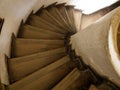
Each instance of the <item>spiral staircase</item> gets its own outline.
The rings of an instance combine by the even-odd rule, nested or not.
[[[75,17],[74,12],[79,10],[74,9],[74,6],[70,5],[65,6],[65,2],[61,4],[53,4],[45,8],[43,7],[36,13],[35,14],[31,13],[26,22],[25,24],[21,22],[21,26],[20,26],[17,38],[16,38],[14,34],[12,35],[11,52],[11,58],[6,58],[7,65],[10,84],[5,86],[1,85],[1,90],[120,90],[117,87],[107,80],[104,79],[98,75],[93,72],[90,67],[86,66],[82,61],[80,57],[77,56],[73,50],[71,50],[70,40],[69,40],[71,35],[75,34],[77,32],[77,28],[75,24]]]

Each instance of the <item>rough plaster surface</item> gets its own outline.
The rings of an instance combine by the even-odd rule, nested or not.
[[[114,66],[113,68],[113,64],[111,62],[111,58],[108,46],[108,35],[110,28],[111,23],[111,19],[114,15],[114,13],[118,11],[119,9],[120,11],[120,7],[118,7],[118,8],[112,11],[106,15],[89,26],[83,30],[81,30],[76,34],[71,37],[72,48],[76,50],[75,51],[79,57],[80,56],[81,56],[83,60],[86,64],[90,66],[98,73],[103,76],[108,78],[110,80],[115,83],[119,86],[120,86],[120,74],[119,76],[118,72],[120,73],[118,70],[117,72]]]

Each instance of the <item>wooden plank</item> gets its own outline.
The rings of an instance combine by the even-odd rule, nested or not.
[[[78,79],[78,77],[80,77],[80,71],[77,68],[74,69],[60,82],[52,90],[69,90],[69,89],[67,89],[71,85],[76,82],[75,81]],[[71,89],[70,90],[71,90]]]
[[[74,18],[74,13],[73,15],[74,11],[74,6],[70,5],[67,5],[66,8],[67,11],[70,24],[73,28],[74,30],[75,33],[76,31],[76,30]]]
[[[53,7],[47,8],[48,12],[52,14],[52,16],[58,20],[59,22],[65,24],[63,25],[67,25],[67,23],[60,12],[59,11],[55,6]]]
[[[81,89],[82,90],[86,83],[89,77],[90,76],[88,72],[81,72],[76,68],[71,72],[60,82],[51,90],[77,90]]]
[[[58,21],[60,21],[58,22],[62,24],[62,26],[66,27],[64,29],[68,31],[69,32],[70,32],[70,28],[71,29],[68,24],[65,20],[61,13],[59,11],[54,5],[53,7],[47,8],[48,12]]]
[[[30,18],[29,23],[30,25],[41,28],[47,29],[52,31],[61,33],[62,34],[66,34],[66,31],[62,30],[61,28],[54,25],[43,19],[38,16],[34,15],[33,14]]]
[[[62,28],[60,29],[66,30],[69,28],[66,28],[64,24],[59,22],[56,18],[57,17],[53,17],[53,14],[48,12],[47,9],[43,8],[45,9],[40,10],[42,11],[37,14],[39,16],[50,23],[54,24],[52,25],[57,25],[55,26]],[[67,32],[68,31],[66,31],[66,32]]]
[[[66,7],[63,5],[58,5],[57,7],[60,12],[63,16],[63,17],[66,21],[71,29],[70,28],[71,32],[75,33],[74,32],[74,30],[72,29],[74,29],[71,24],[70,19],[67,12]]]
[[[58,33],[48,30],[35,27],[28,25],[24,25],[20,30],[19,36],[18,37],[30,39],[64,39],[65,37],[65,35]]]
[[[69,57],[70,56],[65,56],[67,57],[64,57],[61,59],[49,65],[44,68],[41,69],[36,72],[35,72],[32,74],[12,84],[8,86],[8,89],[11,90],[18,90],[16,89],[23,90],[39,90],[37,89],[41,90],[45,90],[50,87],[51,87],[60,80],[68,73],[69,73],[71,65],[70,64],[66,64],[70,62]]]
[[[9,60],[9,74],[10,72],[9,76],[10,74],[11,83],[12,83],[21,79],[24,77],[25,77],[38,70],[52,63],[66,55],[65,51],[64,53],[60,53],[56,54],[58,53],[54,54],[48,55],[45,57],[41,57],[40,59],[38,55],[38,57],[34,56],[36,57],[32,57],[32,60],[29,56],[26,61],[23,57],[24,61],[22,59],[22,63],[21,61]]]
[[[64,40],[49,40],[35,39],[15,39],[14,41],[14,45],[12,47],[12,53],[14,56],[15,57],[21,56],[28,55],[35,53],[41,52],[53,49],[58,48],[64,46]]]

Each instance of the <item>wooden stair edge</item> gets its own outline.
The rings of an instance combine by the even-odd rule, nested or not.
[[[37,42],[42,41],[63,41],[64,43],[64,40],[61,40],[57,39],[59,40],[49,39],[33,39],[29,38],[31,39],[27,38],[16,38],[17,41],[29,41],[27,42],[31,41],[35,42],[33,41],[39,41]]]
[[[64,51],[61,51],[64,52],[65,50],[66,53],[66,48],[65,47],[61,47],[59,48],[53,49],[48,51],[40,52],[30,55],[18,57],[10,58],[10,60],[19,60],[21,58],[26,59],[24,58],[32,57],[37,55],[38,57],[39,54],[43,54],[45,57],[46,54],[44,53],[48,53],[55,52],[55,51],[63,49]]]
[[[72,84],[74,81],[75,80],[80,76],[80,73],[78,69],[76,68],[75,68],[64,78],[63,79],[63,80],[59,82],[56,86],[51,89],[54,90],[65,90],[65,88]]]

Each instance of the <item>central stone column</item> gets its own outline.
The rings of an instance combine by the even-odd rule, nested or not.
[[[120,7],[118,7],[98,20],[97,21],[86,28],[82,30],[81,30],[77,33],[75,35],[71,36],[71,41],[72,49],[75,50],[76,54],[81,57],[82,57],[84,63],[88,65],[96,72],[100,75],[108,79],[120,87],[120,56],[118,52],[118,42],[117,38],[118,28],[120,21]]]

